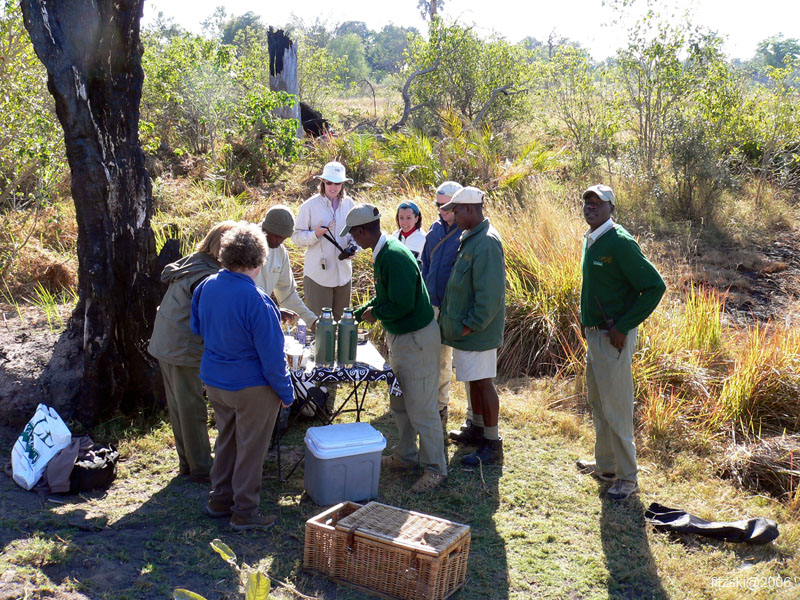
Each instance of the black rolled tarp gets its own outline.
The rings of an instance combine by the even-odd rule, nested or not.
[[[731,542],[742,542],[750,544],[766,544],[777,538],[779,534],[777,524],[772,520],[760,517],[729,522],[708,521],[679,509],[670,508],[653,502],[645,512],[645,519],[660,532],[691,533],[719,540]]]

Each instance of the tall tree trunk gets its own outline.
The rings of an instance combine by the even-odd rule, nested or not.
[[[297,137],[302,139],[303,131],[299,98],[298,63],[298,50],[296,44],[281,30],[274,31],[270,26],[268,33],[268,44],[270,67],[270,91],[283,91],[293,95],[298,99],[292,106],[277,108],[276,114],[279,118],[288,119],[296,119],[298,124]]]
[[[110,411],[152,405],[160,386],[155,362],[147,355],[146,348],[159,298],[159,285],[150,268],[155,264],[155,246],[150,224],[152,212],[151,186],[138,139],[139,108],[143,79],[140,33],[143,0],[21,0],[24,20],[36,53],[48,71],[48,91],[54,96],[57,115],[63,128],[78,227],[79,301],[40,381],[50,402],[60,411],[89,425]]]

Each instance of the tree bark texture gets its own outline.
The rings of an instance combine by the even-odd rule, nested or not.
[[[150,267],[155,265],[155,246],[150,224],[152,209],[151,187],[138,137],[139,108],[144,74],[141,65],[140,22],[144,0],[21,0],[24,20],[36,53],[48,71],[48,91],[54,96],[57,115],[63,128],[78,228],[79,300],[66,329],[56,345],[53,356],[40,381],[49,402],[64,415],[90,425],[100,417],[120,408],[126,410],[154,404],[156,390],[161,390],[155,361],[145,352],[159,298],[159,285]]]
[[[284,91],[299,98],[298,66],[298,52],[296,44],[281,30],[274,31],[270,26],[268,33],[268,44],[270,67],[270,91]],[[292,106],[277,108],[276,114],[279,118],[290,119],[296,119],[298,123],[297,137],[303,138],[303,131],[300,104],[297,100]]]

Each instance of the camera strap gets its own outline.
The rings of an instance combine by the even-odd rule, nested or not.
[[[331,234],[330,230],[326,230],[326,231],[323,235],[324,239],[325,238],[333,244],[340,252],[344,252],[344,250],[336,240],[334,236]]]

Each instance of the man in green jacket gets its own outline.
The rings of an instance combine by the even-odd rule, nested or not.
[[[433,317],[433,310],[417,261],[403,243],[386,236],[380,229],[380,214],[377,208],[368,204],[359,204],[350,210],[340,236],[344,238],[349,232],[361,248],[371,248],[374,264],[375,296],[355,312],[357,319],[372,323],[380,320],[386,333],[390,364],[403,391],[402,397],[390,397],[390,405],[398,430],[398,443],[393,449],[393,454],[382,457],[382,466],[399,470],[410,470],[421,464],[424,470],[423,475],[410,487],[413,492],[426,492],[440,486],[446,478],[447,471],[438,405],[438,392],[440,341],[439,327]],[[419,451],[416,440],[419,435]]]
[[[474,187],[466,187],[456,192],[442,210],[453,212],[456,223],[463,231],[455,261],[449,278],[440,310],[439,322],[443,343],[454,348],[453,357],[457,381],[469,382],[473,416],[472,422],[459,432],[451,432],[449,438],[457,442],[478,445],[478,450],[462,458],[462,464],[475,467],[480,464],[503,463],[503,443],[498,431],[499,399],[494,385],[497,363],[497,350],[503,343],[505,308],[505,269],[504,252],[500,235],[483,214],[484,192]]]
[[[608,186],[600,184],[589,187],[582,195],[584,216],[589,228],[585,235],[582,257],[582,283],[580,305],[582,331],[587,342],[586,365],[587,400],[591,407],[596,434],[595,461],[578,460],[578,468],[604,481],[614,482],[607,492],[609,499],[621,500],[638,491],[636,452],[634,442],[633,418],[634,398],[631,365],[637,342],[637,328],[656,308],[667,288],[661,276],[642,253],[638,244],[629,233],[612,219],[615,203],[614,191]]]

